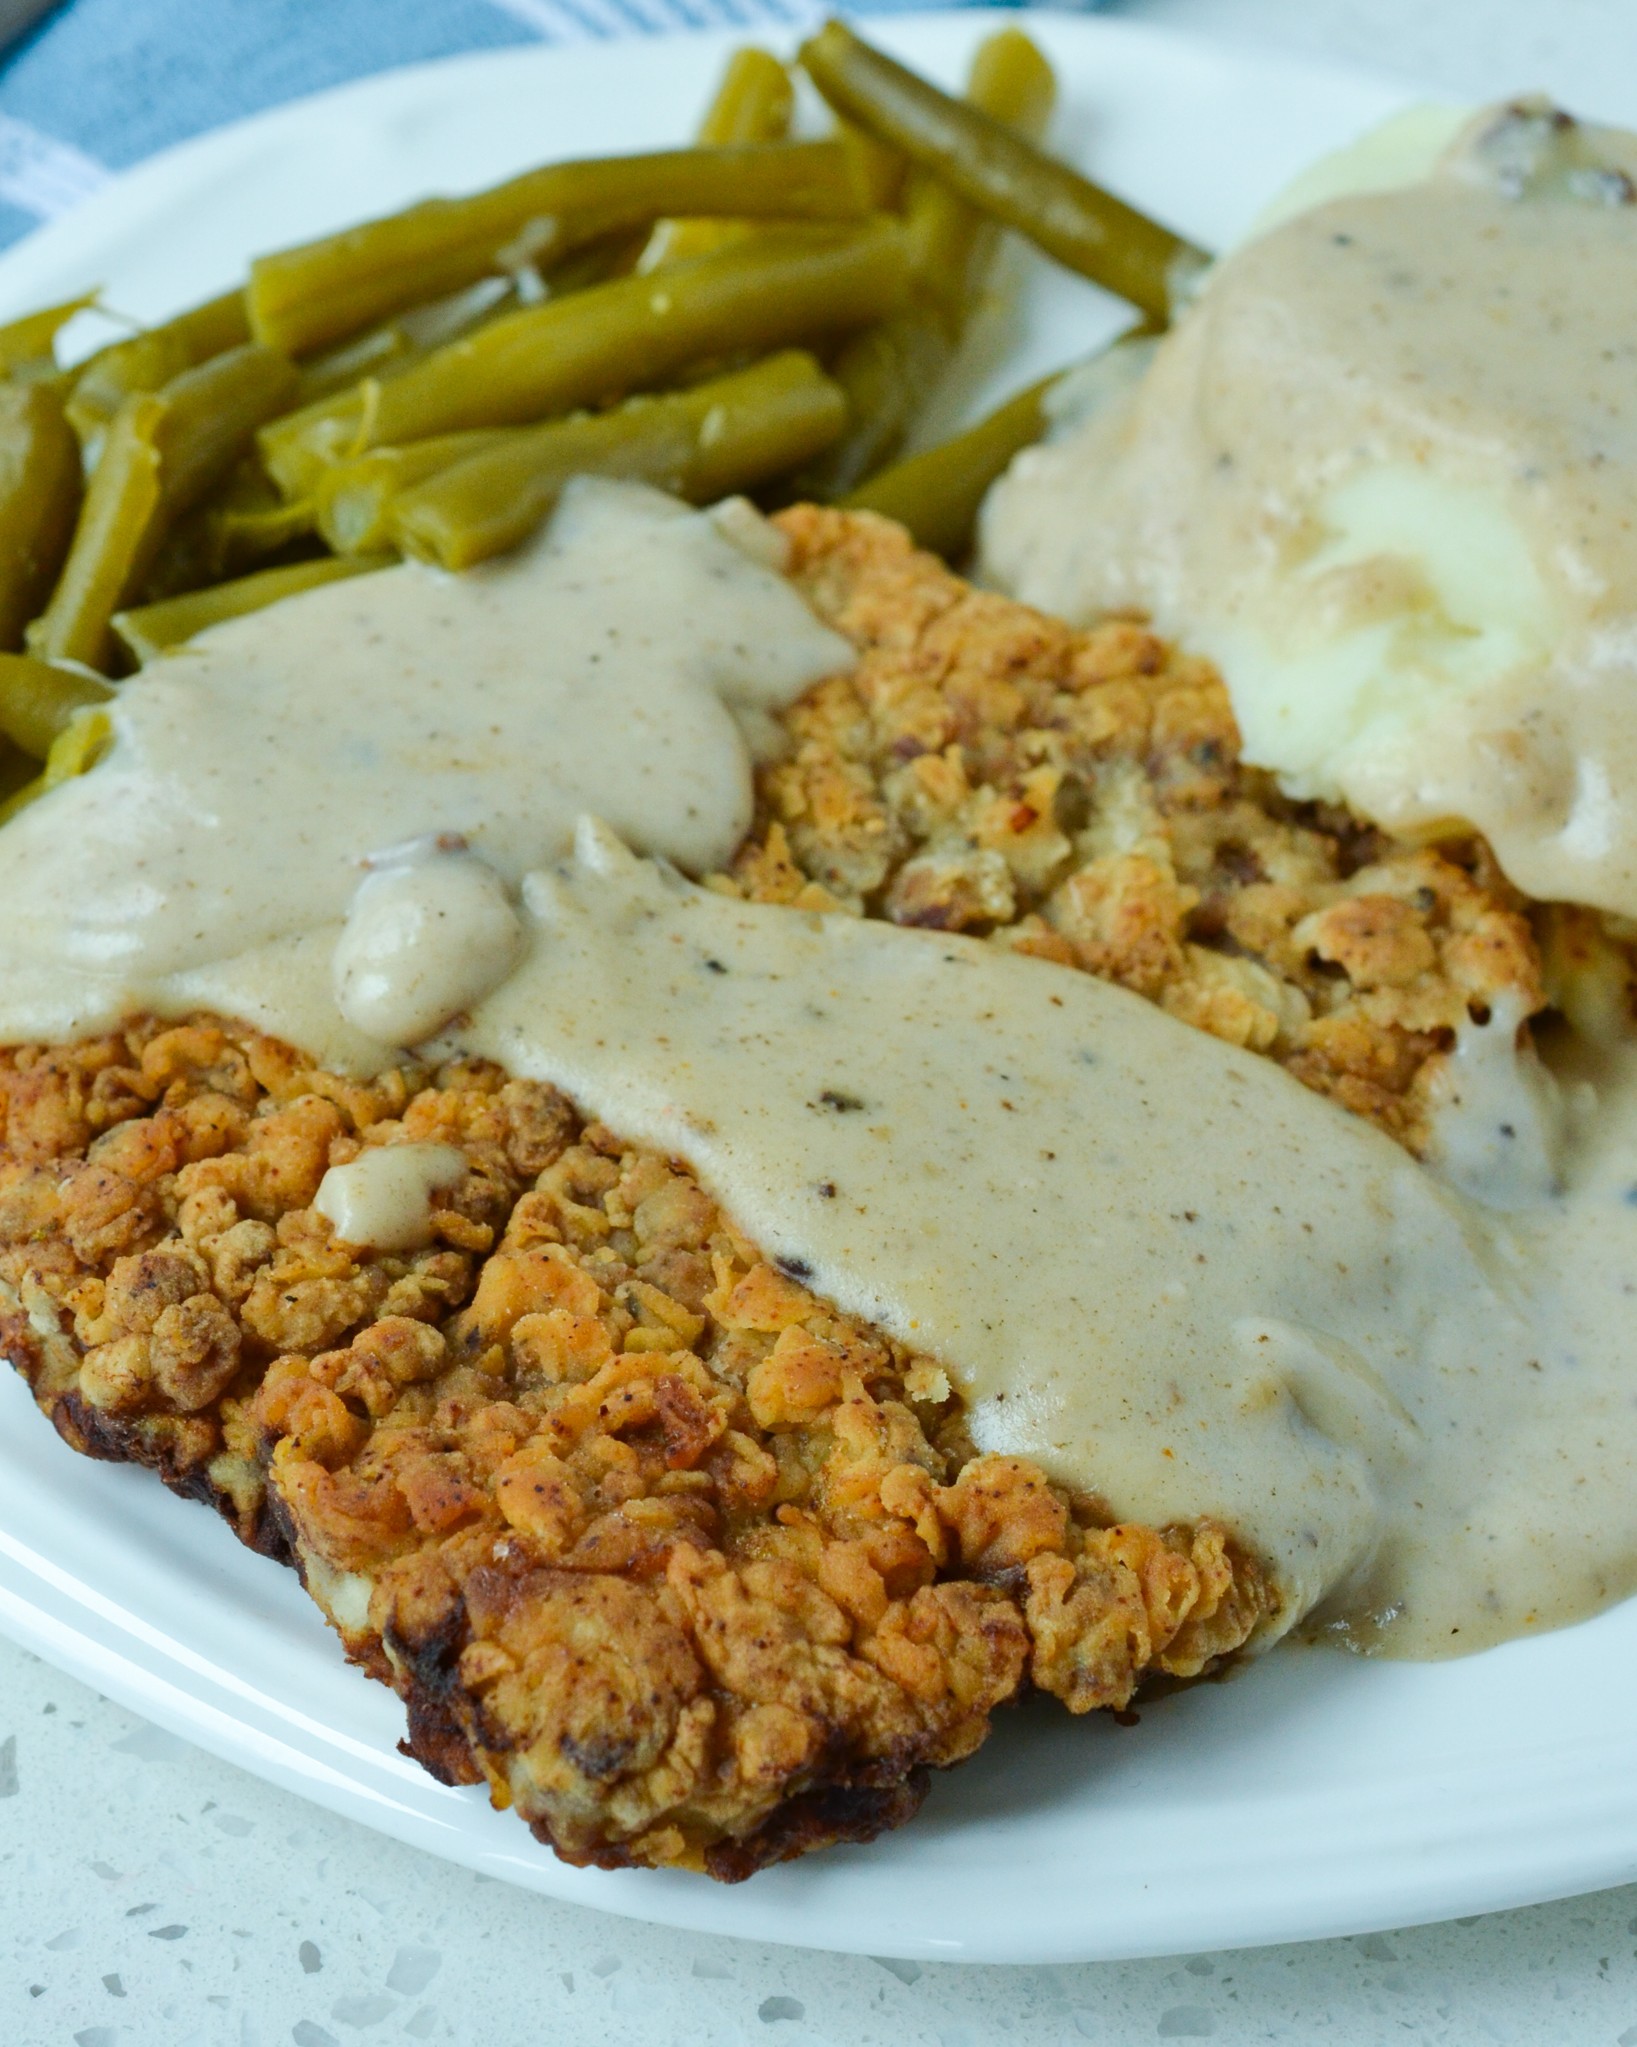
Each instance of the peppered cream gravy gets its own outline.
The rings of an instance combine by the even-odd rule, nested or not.
[[[1223,669],[1250,761],[1275,769],[1291,794],[1337,799],[1395,830],[1415,834],[1459,819],[1483,831],[1512,880],[1531,894],[1637,915],[1637,136],[1578,124],[1540,101],[1481,113],[1429,167],[1420,122],[1420,174],[1391,188],[1344,192],[1283,218],[1221,261],[1138,383],[1020,459],[991,496],[983,523],[984,573],[1023,600],[1075,621],[1134,606]],[[1392,151],[1371,143],[1305,184],[1308,193],[1387,176]]]
[[[367,1148],[349,1163],[331,1167],[323,1176],[313,1206],[331,1222],[337,1239],[384,1252],[417,1249],[433,1241],[432,1213],[437,1193],[458,1183],[468,1170],[466,1156],[458,1147],[434,1142],[413,1142]]]
[[[108,1025],[134,1009],[227,998],[222,964],[244,959],[244,979],[278,990],[284,953],[315,928],[343,918],[372,863],[398,864],[411,841],[471,850],[506,887],[568,844],[576,815],[594,807],[636,845],[698,871],[723,863],[751,822],[753,752],[766,744],[772,714],[853,656],[765,560],[757,561],[714,519],[649,490],[581,480],[548,530],[523,554],[458,578],[414,563],[325,587],[208,632],[149,668],[108,707],[115,743],[93,775],[62,785],[0,833],[0,1035],[46,1040]],[[373,988],[331,1014],[314,1052],[368,1062],[370,1033],[393,1012],[376,945]],[[427,915],[414,971],[441,945],[457,1008],[476,990],[462,921]],[[407,1033],[423,1036],[449,1009]],[[755,519],[764,546],[778,536]]]
[[[965,1397],[979,1446],[1029,1456],[1126,1517],[1155,1522],[1217,1514],[1271,1560],[1287,1598],[1282,1627],[1304,1619],[1361,1645],[1432,1657],[1580,1616],[1637,1587],[1637,1378],[1630,1353],[1637,1301],[1637,1058],[1607,1069],[1562,1193],[1534,1210],[1497,1212],[1458,1193],[1361,1120],[1302,1088],[1272,1062],[1224,1045],[1103,981],[963,939],[732,901],[636,859],[601,828],[585,826],[575,861],[527,878],[525,962],[459,1032],[460,1044],[563,1088],[614,1128],[686,1159],[762,1246],[823,1295],[939,1359]]]
[[[1220,1516],[1273,1564],[1285,1596],[1280,1629],[1307,1620],[1366,1646],[1432,1656],[1583,1614],[1637,1587],[1637,1536],[1629,1515],[1637,1437],[1629,1342],[1637,1274],[1637,1077],[1619,1062],[1571,1087],[1567,1166],[1508,1189],[1509,1212],[1473,1200],[1286,1075],[1093,978],[966,940],[744,903],[704,890],[590,822],[560,858],[574,793],[613,794],[623,836],[701,867],[727,851],[746,817],[747,745],[723,700],[777,703],[849,655],[781,581],[708,520],[606,484],[574,493],[536,553],[466,590],[394,571],[301,598],[217,634],[126,685],[108,758],[0,833],[0,1039],[72,1035],[129,1006],[217,1007],[365,1071],[430,1038],[562,1085],[589,1113],[687,1160],[756,1240],[821,1292],[938,1359],[968,1401],[980,1446],[1028,1455],[1130,1519]],[[434,1146],[375,1151],[327,1176],[320,1203],[343,1237],[417,1242],[451,1161]],[[1504,1021],[1453,1077],[1467,1178],[1485,1179],[1489,1131],[1517,1065]],[[499,641],[475,638],[486,606],[502,615]]]

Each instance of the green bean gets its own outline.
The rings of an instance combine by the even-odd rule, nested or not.
[[[12,801],[38,777],[40,767],[31,757],[4,739],[0,739],[0,824],[12,808]]]
[[[549,267],[545,275],[546,296],[559,297],[630,274],[637,266],[651,238],[651,231],[645,227],[632,230],[616,230],[573,251]]]
[[[86,451],[87,469],[95,466],[104,434],[123,400],[132,393],[157,391],[174,376],[192,365],[176,338],[157,329],[114,345],[92,359],[75,380],[67,404],[68,417]]]
[[[55,373],[54,345],[57,333],[74,315],[95,303],[98,294],[94,291],[0,326],[0,377],[33,377]]]
[[[107,713],[95,704],[89,704],[72,714],[52,740],[40,773],[18,783],[8,771],[6,779],[13,784],[0,807],[0,826],[57,785],[88,771],[106,751],[113,734]]]
[[[45,755],[45,768],[0,806],[0,826],[61,782],[70,782],[96,766],[113,740],[113,728],[105,711],[91,704],[76,713],[51,742],[51,751]]]
[[[66,562],[46,611],[27,630],[28,649],[45,660],[76,660],[92,668],[104,668],[112,651],[108,622],[142,584],[169,527],[220,482],[243,453],[255,428],[287,400],[295,385],[295,369],[277,353],[246,343],[181,374],[156,394],[135,394],[124,401],[108,430],[101,458],[92,475]]]
[[[79,711],[107,701],[115,693],[107,683],[81,671],[54,666],[21,653],[0,654],[0,736],[37,762],[45,760],[54,741]]]
[[[20,646],[24,629],[47,599],[69,549],[81,496],[79,446],[65,420],[60,395],[45,384],[0,384],[0,650]]]
[[[112,628],[131,656],[141,665],[212,627],[251,613],[302,592],[390,565],[396,557],[379,554],[341,559],[330,557],[274,568],[115,615]]]
[[[896,456],[916,415],[950,364],[999,237],[993,223],[926,171],[914,171],[907,196],[908,235],[917,299],[908,311],[853,338],[836,358],[831,371],[849,398],[849,428],[820,459],[792,482],[796,493],[828,502],[852,489]],[[974,55],[965,92],[970,104],[1037,140],[1049,123],[1056,88],[1052,70],[1028,37],[1013,27],[987,37]]]
[[[46,790],[88,772],[105,753],[112,739],[112,726],[106,712],[96,707],[89,707],[73,717],[53,741],[46,759],[43,779]]]
[[[971,428],[941,444],[873,476],[841,501],[845,508],[878,512],[905,526],[920,544],[955,561],[969,542],[985,492],[1021,450],[1040,438],[1049,423],[1048,393],[1070,377],[1076,378],[1080,403],[1106,403],[1143,371],[1153,338],[1162,330],[1157,323],[1143,321],[1133,325],[1100,351],[1029,386]]]
[[[70,551],[46,611],[27,628],[28,651],[47,661],[76,661],[92,668],[105,668],[111,651],[109,619],[150,563],[160,535],[161,477],[160,431],[166,407],[157,394],[137,394],[127,399],[109,427],[102,453],[83,500]]]
[[[67,407],[68,417],[85,446],[92,466],[102,437],[125,398],[136,393],[157,391],[182,373],[227,350],[241,346],[250,339],[242,290],[233,290],[98,352],[79,370]]]
[[[1054,259],[1125,298],[1154,320],[1168,320],[1177,294],[1205,260],[1204,253],[971,106],[963,105],[858,38],[840,22],[831,20],[801,48],[801,63],[830,105],[935,174],[971,204],[1032,240]]]
[[[111,739],[111,726],[105,713],[93,708],[75,716],[53,742],[42,772],[16,789],[0,807],[0,826],[55,787],[88,771],[104,754]]]
[[[919,308],[867,328],[847,342],[830,365],[830,373],[845,395],[848,412],[846,429],[820,457],[790,480],[789,496],[825,502],[834,500],[889,462],[898,450],[918,408],[948,366],[952,348],[940,323]]]
[[[893,211],[899,207],[909,166],[902,153],[847,120],[837,117],[836,126],[837,137],[853,159],[855,177],[867,195],[872,210]]]
[[[250,317],[255,338],[294,354],[306,353],[497,270],[551,261],[578,245],[670,215],[857,220],[866,209],[847,152],[834,142],[797,142],[682,150],[547,166],[468,198],[428,200],[406,211],[253,262],[248,290]]]
[[[1020,133],[1038,141],[1047,131],[1056,104],[1057,80],[1050,62],[1028,34],[1011,24],[990,34],[978,46],[972,59],[965,99]]]
[[[517,284],[511,278],[492,276],[429,303],[408,310],[302,366],[298,402],[305,404],[356,383],[363,375],[386,375],[518,304]]]
[[[207,502],[213,506],[249,513],[272,511],[284,503],[279,493],[253,445],[239,460]]]
[[[912,178],[908,206],[911,251],[919,284],[954,339],[962,333],[997,239],[993,225],[983,213],[929,172],[919,168]],[[1010,26],[983,40],[973,58],[964,103],[1033,143],[1040,141],[1049,125],[1055,99],[1055,79],[1049,64],[1026,35]]]
[[[252,342],[222,353],[173,379],[161,392],[165,408],[161,435],[166,513],[173,518],[192,507],[223,479],[246,452],[257,429],[287,404],[297,387],[297,374],[285,356]]]
[[[102,758],[112,738],[111,727],[105,712],[89,709],[73,718],[53,742],[43,768],[37,777],[21,786],[0,809],[0,825],[57,786],[86,773]]]
[[[286,503],[252,452],[241,457],[222,482],[169,528],[136,594],[136,601],[147,603],[247,572],[284,548],[313,533],[311,503]]]
[[[44,777],[37,764],[15,750],[0,747],[0,827],[44,793]]]
[[[358,385],[278,417],[258,433],[255,444],[260,460],[287,503],[313,504],[320,478],[328,467],[357,457],[372,445],[364,424],[381,387],[378,380],[365,379]]]
[[[465,569],[520,542],[548,515],[569,478],[584,472],[639,478],[701,503],[749,487],[794,466],[836,435],[846,417],[843,396],[807,353],[789,350],[744,370],[668,395],[633,399],[606,413],[546,424],[507,435],[492,447],[404,492],[392,505],[392,529],[404,550],[452,569]]]
[[[622,279],[507,316],[386,383],[375,382],[272,423],[259,437],[263,460],[287,496],[306,495],[323,465],[367,451],[461,430],[534,421],[651,387],[715,355],[769,350],[857,327],[900,308],[908,291],[901,231],[884,222],[856,232],[789,229],[698,257],[655,276]]]
[[[225,572],[216,568],[217,542],[208,507],[201,506],[165,530],[122,601],[127,604],[147,604],[218,581]]]
[[[314,525],[327,543],[339,554],[374,551],[394,544],[389,515],[392,501],[397,495],[509,437],[516,430],[490,429],[431,438],[395,448],[381,448],[326,469],[318,479],[313,499]]]
[[[243,288],[236,287],[175,316],[148,331],[167,334],[185,350],[190,368],[252,339]]]
[[[733,52],[712,102],[700,124],[696,140],[701,146],[714,147],[782,141],[788,134],[794,99],[793,85],[787,67],[765,50],[747,46]],[[657,222],[641,256],[641,267],[649,270],[703,253],[746,234],[744,225],[717,219],[669,219]]]
[[[207,581],[240,574],[254,564],[315,532],[314,505],[309,501],[254,508],[207,504],[194,515],[200,521],[211,564]]]
[[[649,238],[647,230],[620,230],[579,248],[550,268],[531,295],[520,287],[519,276],[490,276],[445,297],[410,309],[302,365],[297,402],[304,406],[371,376],[383,379],[413,365],[438,348],[529,302],[559,296],[631,271]]]
[[[154,558],[136,586],[132,600],[144,605],[244,574],[313,535],[315,526],[311,501],[253,509],[224,504],[211,499],[168,528]]]
[[[732,53],[711,105],[700,124],[697,140],[705,147],[781,140],[788,134],[794,101],[793,85],[785,64],[765,50],[754,46],[744,46]]]
[[[845,508],[877,512],[905,526],[920,545],[955,561],[967,547],[984,493],[1020,450],[1039,438],[1047,424],[1042,402],[1059,375],[1052,375],[1025,389],[975,426],[939,446],[883,470],[841,501]]]

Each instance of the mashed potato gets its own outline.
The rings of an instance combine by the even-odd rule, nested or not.
[[[1341,801],[1396,831],[1430,835],[1456,821],[1483,831],[1512,880],[1533,895],[1637,915],[1637,417],[1630,398],[1637,331],[1637,137],[1578,125],[1543,103],[1526,102],[1477,115],[1450,141],[1451,116],[1425,111],[1306,176],[1243,247],[1221,264],[1138,385],[1022,457],[990,498],[981,544],[987,576],[1026,601],[1076,619],[1136,608],[1222,665],[1250,761],[1275,770],[1290,795]]]

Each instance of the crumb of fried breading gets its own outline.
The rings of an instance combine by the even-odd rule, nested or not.
[[[980,1746],[995,1708],[1034,1688],[1081,1712],[1124,1705],[1144,1678],[1197,1676],[1240,1647],[1277,1606],[1264,1575],[1220,1527],[1121,1527],[1020,1458],[973,1455],[943,1368],[835,1312],[757,1253],[685,1168],[583,1121],[556,1091],[477,1062],[345,1083],[249,1029],[200,1017],[170,1027],[146,1019],[82,1047],[0,1052],[0,1342],[64,1437],[81,1451],[150,1463],[180,1492],[215,1503],[253,1546],[294,1563],[356,1660],[406,1700],[410,1750],[447,1782],[482,1782],[570,1862],[699,1868],[725,1880],[837,1839],[864,1839],[913,1815],[928,1778]],[[434,1215],[435,1243],[411,1256],[369,1256],[341,1243],[312,1204],[324,1171],[368,1146],[435,1139],[461,1148],[468,1170]]]
[[[836,909],[975,935],[1121,983],[1192,1025],[1267,1056],[1418,1152],[1426,1149],[1433,1082],[1462,1022],[1505,997],[1520,1017],[1540,1011],[1547,997],[1525,906],[1479,841],[1412,847],[1326,807],[1288,802],[1268,776],[1243,765],[1229,699],[1216,670],[1127,619],[1080,631],[965,583],[883,518],[801,505],[777,515],[792,550],[791,572],[824,618],[859,648],[857,671],[822,683],[786,716],[793,749],[759,776],[756,826],[721,885],[757,900]]]

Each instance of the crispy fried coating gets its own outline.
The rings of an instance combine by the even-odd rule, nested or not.
[[[1078,630],[962,581],[888,520],[803,505],[779,515],[796,579],[822,616],[860,647],[857,671],[819,685],[788,716],[792,753],[761,777],[757,825],[722,884],[750,897],[970,933],[1119,982],[1192,1025],[1267,1056],[1418,1152],[1427,1145],[1429,1092],[1460,1024],[1505,1000],[1522,1017],[1540,1011],[1547,997],[1525,908],[1479,840],[1410,847],[1329,808],[1287,802],[1269,777],[1241,763],[1237,727],[1218,672],[1128,620]]]
[[[912,1816],[932,1769],[971,1754],[999,1705],[1035,1689],[1079,1712],[1124,1705],[1148,1677],[1196,1677],[1239,1649],[1277,1605],[1277,1591],[1220,1527],[1127,1527],[1020,1459],[974,1455],[943,1369],[836,1313],[762,1258],[685,1169],[585,1121],[560,1094],[475,1062],[348,1082],[250,1029],[203,1016],[175,1024],[144,1018],[89,1044],[0,1051],[0,1342],[65,1440],[86,1453],[147,1463],[178,1491],[217,1506],[248,1544],[295,1565],[356,1661],[403,1696],[411,1751],[445,1781],[481,1783],[571,1862],[699,1868],[726,1880],[830,1841],[867,1838]],[[1342,816],[1289,804],[1237,758],[1238,737],[1219,678],[1130,622],[1080,633],[962,583],[882,520],[800,507],[782,516],[800,586],[861,651],[857,673],[821,684],[788,716],[789,753],[759,776],[757,827],[720,887],[760,899],[961,930],[1121,982],[1193,1025],[1264,1053],[1414,1148],[1425,1139],[1425,1093],[1461,1019],[1506,996],[1526,1015],[1545,1000],[1531,930],[1480,844],[1406,848]],[[324,1172],[374,1145],[434,1140],[461,1148],[468,1171],[440,1196],[427,1249],[388,1256],[342,1244],[312,1204]],[[1560,919],[1547,965],[1587,1003],[1614,986],[1591,936]]]
[[[1032,1686],[1080,1712],[1124,1705],[1145,1676],[1195,1676],[1241,1646],[1275,1601],[1261,1573],[1219,1527],[1122,1527],[1021,1459],[972,1455],[943,1370],[829,1308],[761,1258],[684,1168],[583,1122],[561,1095],[474,1062],[362,1086],[325,1074],[252,1031],[200,1018],[168,1028],[148,1020],[79,1048],[0,1054],[0,1342],[71,1445],[153,1465],[178,1491],[216,1503],[248,1542],[295,1564],[355,1659],[406,1699],[410,1750],[446,1781],[483,1782],[569,1861],[694,1867],[726,1880],[832,1840],[868,1838],[914,1813],[927,1776],[976,1750],[996,1708]],[[376,1256],[340,1243],[311,1204],[324,1171],[372,1146],[434,1139],[461,1147],[469,1168],[433,1217],[435,1244],[415,1255]]]

